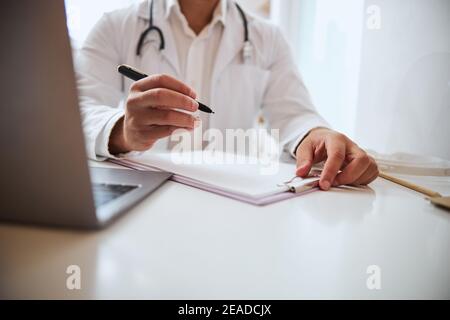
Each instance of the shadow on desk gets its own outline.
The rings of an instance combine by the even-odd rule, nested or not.
[[[67,299],[87,298],[95,296],[95,292],[90,292],[87,286],[77,290],[70,290],[67,286],[67,279],[71,274],[66,272],[69,266],[73,265],[80,266],[82,283],[94,283],[96,276],[97,264],[98,248],[95,241],[90,240],[97,234],[90,232],[18,225],[0,224],[0,254],[2,258],[0,264],[0,299],[50,299],[54,298]]]
[[[369,186],[360,187],[343,186],[339,187],[335,187],[326,192],[320,191],[315,194],[315,199],[308,199],[311,201],[305,201],[303,206],[313,219],[320,221],[322,224],[333,225],[343,222],[355,221],[362,220],[366,214],[368,214],[373,211],[376,194],[374,190]],[[351,193],[352,197],[348,197]]]

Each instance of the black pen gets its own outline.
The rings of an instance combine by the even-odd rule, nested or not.
[[[118,68],[118,72],[132,80],[137,81],[147,77],[148,75],[145,74],[127,65],[120,65]],[[214,112],[207,106],[197,101],[199,105],[199,110],[202,111],[206,113],[210,113],[214,114]]]

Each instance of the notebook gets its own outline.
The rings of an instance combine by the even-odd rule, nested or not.
[[[295,176],[296,166],[292,163],[282,162],[278,160],[264,161],[255,157],[244,156],[214,151],[197,151],[180,153],[168,152],[159,153],[149,151],[137,156],[121,159],[111,159],[110,161],[135,170],[159,170],[173,173],[173,181],[248,203],[260,206],[295,197],[317,189],[318,175],[313,175],[304,179]]]

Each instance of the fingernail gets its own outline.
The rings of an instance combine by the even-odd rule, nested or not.
[[[322,184],[322,186],[324,190],[328,190],[330,187],[330,182],[326,181],[325,180]]]
[[[302,162],[301,160],[300,167],[300,168],[304,168],[308,166],[309,162],[307,160],[303,160]]]
[[[296,172],[298,173],[296,174],[302,173],[303,173],[303,172],[306,168],[308,164],[308,162],[306,161],[301,161],[298,166]]]
[[[195,111],[199,108],[199,104],[196,100],[192,100],[192,103],[193,111]]]

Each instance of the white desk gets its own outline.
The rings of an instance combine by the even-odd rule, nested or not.
[[[450,298],[450,213],[433,206],[419,194],[378,178],[371,186],[372,190],[353,190],[335,189],[329,192],[317,192],[265,207],[256,207],[171,182],[170,181],[107,229],[99,232],[77,232],[8,225],[0,225],[0,298],[102,298],[189,299],[287,299],[322,298]],[[73,291],[66,289],[66,267],[72,264],[80,265],[82,273],[82,289]],[[366,284],[368,265],[378,265],[381,269],[381,290],[368,290]],[[445,194],[450,194],[450,180],[426,184]]]

